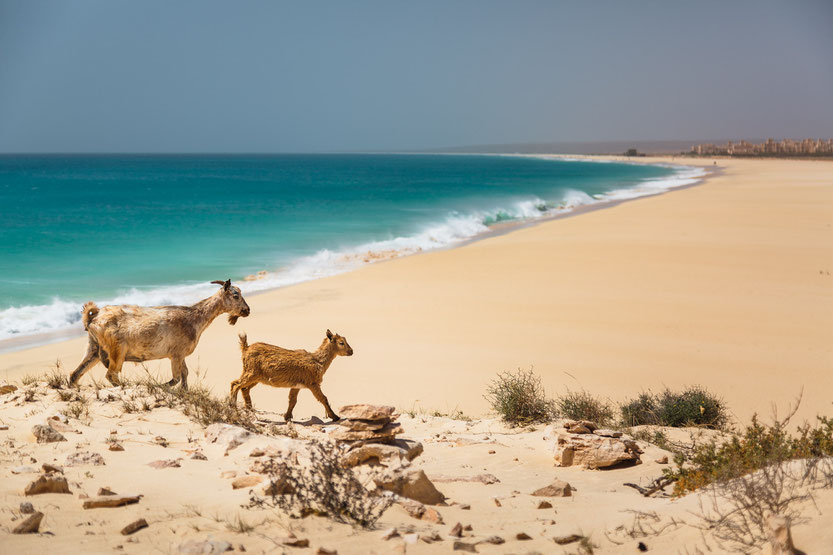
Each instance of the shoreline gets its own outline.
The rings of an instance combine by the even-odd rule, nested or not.
[[[453,243],[426,250],[421,249],[414,251],[388,251],[342,254],[341,258],[345,260],[361,258],[365,256],[371,259],[357,265],[335,270],[331,273],[294,282],[251,291],[245,295],[252,297],[304,283],[355,271],[365,266],[387,262],[405,257],[460,248],[475,242],[556,220],[580,215],[587,212],[615,207],[619,204],[647,197],[655,196],[701,184],[716,172],[707,168],[703,175],[691,177],[695,182],[670,187],[651,193],[621,198],[594,198],[592,203],[582,204],[572,207],[551,209],[539,217],[495,223],[482,232]],[[73,326],[49,331],[0,339],[0,355],[22,351],[85,336],[84,330],[78,329],[80,321]],[[606,163],[610,162],[628,164],[666,167],[678,171],[671,178],[678,178],[679,172],[699,168],[674,163],[619,160],[613,156],[585,156],[550,154],[491,154],[465,153],[461,154],[438,154],[453,156],[476,156],[509,157],[585,162]],[[261,281],[267,277],[281,274],[281,268],[274,270],[261,270],[249,277],[260,276],[254,279],[239,279],[235,283],[243,286]],[[650,180],[631,188],[617,189],[604,194],[622,194],[637,188]],[[156,289],[199,285],[186,283],[160,287]],[[419,155],[435,155],[430,153],[415,153]],[[291,264],[282,270],[291,268]]]
[[[795,420],[829,413],[833,387],[829,374],[833,357],[825,331],[833,328],[829,253],[833,247],[833,233],[827,208],[833,200],[833,166],[808,162],[728,160],[698,186],[582,213],[582,217],[547,221],[452,248],[401,258],[394,264],[369,264],[353,271],[259,294],[256,310],[233,329],[219,321],[207,329],[196,352],[187,360],[192,372],[221,396],[241,370],[236,334],[244,330],[252,341],[264,341],[289,348],[316,348],[327,327],[347,337],[356,355],[333,363],[323,386],[333,406],[363,401],[483,415],[489,410],[482,393],[498,372],[533,367],[550,395],[578,389],[618,402],[644,391],[698,384],[723,397],[740,423],[756,412],[766,415],[774,403],[782,412],[804,386],[804,400]],[[68,373],[82,358],[86,343],[83,337],[0,356],[0,379],[15,380],[28,373],[43,372],[59,358]],[[262,386],[251,391],[256,408],[280,410],[286,404],[286,391]],[[321,409],[309,395],[300,394],[298,415],[318,415]],[[171,371],[166,360],[148,363],[149,372],[167,381]],[[104,372],[100,364],[88,374],[100,382]],[[129,363],[123,372],[133,376],[142,369]]]

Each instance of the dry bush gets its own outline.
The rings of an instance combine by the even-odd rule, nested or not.
[[[574,420],[587,420],[595,423],[600,426],[605,426],[610,424],[613,420],[614,412],[612,405],[608,402],[598,398],[586,391],[572,391],[568,390],[566,394],[557,397],[556,404],[558,412],[561,416]]]
[[[301,518],[311,514],[324,514],[338,521],[359,525],[364,528],[371,528],[393,502],[389,496],[381,496],[365,487],[352,469],[341,464],[344,448],[333,443],[313,441],[309,442],[309,461],[303,464],[284,458],[271,458],[264,463],[270,482],[267,490],[272,494],[266,499],[253,494],[248,507],[267,507],[280,509],[292,517]]]
[[[491,405],[493,410],[499,414],[503,420],[512,424],[527,424],[537,422],[549,422],[556,416],[555,402],[546,396],[540,378],[531,371],[519,369],[515,372],[507,372],[499,374],[490,384],[484,397]]]
[[[724,429],[729,421],[728,411],[724,401],[701,386],[692,386],[678,392],[666,389],[660,394],[645,392],[619,406],[623,426],[654,425],[674,427],[699,426],[714,429]]]

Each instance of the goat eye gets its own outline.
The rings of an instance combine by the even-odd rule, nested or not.
[[[233,296],[234,299],[238,299],[239,297],[239,296],[236,292]]]

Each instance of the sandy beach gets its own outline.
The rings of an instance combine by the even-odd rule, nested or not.
[[[486,415],[485,387],[499,371],[533,367],[551,393],[584,389],[618,402],[641,391],[699,384],[722,396],[741,423],[756,412],[769,416],[774,403],[783,409],[804,389],[800,418],[831,412],[833,352],[829,339],[833,323],[833,165],[825,162],[773,160],[718,160],[720,172],[697,186],[521,229],[456,248],[366,266],[354,272],[251,296],[252,315],[231,328],[222,318],[209,327],[187,364],[221,395],[241,370],[236,333],[246,331],[250,341],[263,341],[287,347],[315,349],[329,328],[346,336],[355,350],[353,358],[336,360],[323,387],[334,405],[362,402],[391,404],[403,408]],[[86,340],[81,338],[0,355],[0,379],[12,381],[60,362],[69,373],[83,357]],[[287,392],[259,386],[252,393],[256,407],[283,410]],[[301,393],[297,415],[313,415],[322,412],[310,395]],[[149,371],[167,380],[170,372],[168,361],[147,363]],[[711,159],[684,159],[687,164],[714,167]],[[99,365],[86,376],[103,379],[104,368]],[[123,371],[130,376],[143,371],[129,362]],[[639,161],[671,162],[662,158]]]

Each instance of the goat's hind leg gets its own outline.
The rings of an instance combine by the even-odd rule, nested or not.
[[[89,337],[89,342],[87,351],[84,358],[76,369],[71,373],[70,377],[69,386],[75,386],[80,379],[95,363],[99,361],[99,345],[94,341],[92,337]]]
[[[182,388],[187,390],[187,380],[188,370],[184,358],[180,359],[176,358],[171,358],[172,379],[166,385],[173,386],[182,381]]]
[[[289,392],[288,407],[286,413],[284,414],[284,418],[286,422],[290,422],[292,419],[292,413],[297,402],[298,395],[300,390],[296,388],[292,388]]]
[[[105,376],[109,382],[115,386],[121,385],[119,375],[122,368],[125,356],[118,348],[113,348],[109,354],[109,359],[108,370]]]

